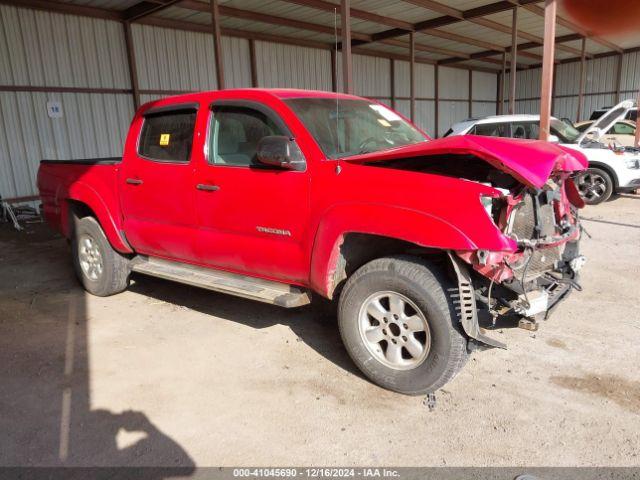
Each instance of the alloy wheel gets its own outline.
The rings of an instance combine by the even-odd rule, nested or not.
[[[95,281],[100,278],[104,270],[104,262],[97,242],[89,234],[84,234],[79,237],[78,250],[79,262],[83,273],[90,280]]]
[[[383,364],[390,368],[398,370],[406,370],[414,368],[424,362],[430,350],[431,340],[429,325],[425,315],[412,301],[403,295],[395,292],[386,291],[373,294],[362,304],[359,314],[359,331],[364,344],[371,354]]]

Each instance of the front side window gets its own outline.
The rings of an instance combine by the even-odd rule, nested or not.
[[[397,114],[385,106],[365,100],[349,100],[330,98],[297,98],[284,101],[295,113],[309,131],[327,158],[334,159],[385,150],[429,140],[422,133]]]
[[[196,110],[165,112],[145,116],[139,141],[138,154],[150,160],[165,162],[174,162],[185,163],[189,162],[193,139],[196,115]]]
[[[210,123],[208,153],[209,151],[209,163],[236,166],[248,166],[257,164],[257,146],[261,139],[267,136],[284,135],[282,129],[278,127],[272,119],[262,112],[248,107],[232,106],[222,106],[214,108]]]
[[[512,129],[512,137],[522,139],[539,139],[539,124],[535,122],[520,122],[518,123],[513,123],[511,127]]]
[[[551,134],[557,136],[561,143],[575,143],[580,136],[580,132],[570,125],[557,119],[551,119],[550,128]]]
[[[493,123],[477,124],[474,128],[472,132],[475,135],[483,136],[500,137],[510,137],[509,123],[504,122],[502,123]]]
[[[634,135],[635,133],[635,129],[630,125],[625,123],[619,122],[614,125],[613,129],[612,129],[614,134],[621,135]]]

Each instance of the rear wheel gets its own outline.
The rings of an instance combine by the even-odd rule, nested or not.
[[[609,173],[602,169],[593,167],[588,169],[576,178],[576,184],[580,194],[587,205],[597,205],[609,199],[613,192],[613,181]]]
[[[430,263],[411,257],[389,257],[375,260],[362,267],[349,278],[340,297],[338,317],[341,335],[348,352],[356,364],[368,378],[382,387],[402,393],[413,395],[433,392],[451,380],[464,364],[467,356],[466,338],[459,330],[454,306],[448,293],[449,281],[446,275]]]
[[[84,288],[89,292],[98,296],[109,296],[120,292],[127,288],[129,280],[129,268],[127,258],[112,248],[97,221],[92,217],[84,217],[75,220],[74,233],[71,244],[75,270],[78,277]]]

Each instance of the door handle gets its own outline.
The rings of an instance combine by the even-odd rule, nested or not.
[[[199,190],[206,191],[216,191],[220,189],[220,187],[216,185],[201,184],[197,184],[196,188]]]
[[[143,181],[139,179],[129,178],[127,178],[126,181],[127,184],[135,185],[139,185],[143,184]]]

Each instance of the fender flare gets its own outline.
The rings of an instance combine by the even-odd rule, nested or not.
[[[71,234],[69,218],[71,207],[69,200],[81,203],[87,206],[94,214],[112,247],[120,253],[133,253],[132,249],[120,231],[120,226],[113,217],[100,195],[90,186],[82,182],[74,182],[69,188],[67,194],[64,198],[66,204],[61,210],[61,223],[64,235],[69,238]]]
[[[354,233],[376,235],[403,241],[427,248],[443,250],[477,250],[476,245],[461,231],[453,225],[438,217],[406,208],[385,205],[353,203],[337,205],[324,214],[316,230],[311,256],[310,283],[313,290],[330,299],[337,284],[335,277],[341,257],[340,249],[347,235]]]

